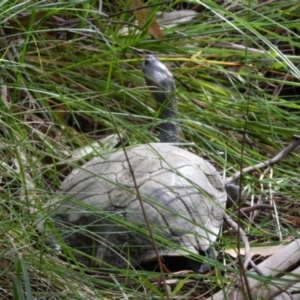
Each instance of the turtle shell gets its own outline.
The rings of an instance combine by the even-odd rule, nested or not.
[[[193,254],[199,254],[199,250],[206,251],[216,239],[220,229],[227,198],[223,182],[217,171],[210,163],[198,156],[183,149],[167,144],[154,144],[136,146],[126,150],[127,156],[134,174],[135,183],[124,152],[120,151],[111,154],[104,158],[96,157],[79,169],[73,170],[63,182],[59,191],[60,197],[56,198],[52,215],[55,221],[55,225],[67,245],[78,250],[73,253],[81,263],[90,266],[92,261],[99,266],[111,265],[121,268],[126,267],[129,263],[135,266],[155,259],[156,255],[151,242],[140,202],[137,195],[136,186],[142,199],[144,208],[158,247],[160,256],[187,256]]]

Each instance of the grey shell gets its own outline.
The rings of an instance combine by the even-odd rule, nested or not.
[[[81,263],[91,265],[90,256],[96,258],[96,264],[102,266],[107,264],[122,268],[130,264],[135,265],[155,259],[156,256],[151,243],[139,200],[137,196],[133,178],[123,151],[118,151],[104,158],[95,158],[80,169],[75,169],[64,181],[59,191],[61,197],[55,199],[53,215],[56,227],[68,246],[82,251],[85,255],[75,250],[74,254]],[[162,143],[137,146],[126,150],[147,215],[159,249],[160,255],[181,255],[198,254],[200,250],[206,251],[216,239],[222,223],[223,213],[227,198],[223,181],[214,167],[207,161],[187,151],[171,145]]]

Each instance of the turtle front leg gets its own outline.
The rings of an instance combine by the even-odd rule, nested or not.
[[[203,274],[207,273],[212,270],[210,265],[206,263],[202,263],[198,261],[192,260],[192,259],[187,257],[187,262],[188,268],[192,270],[196,273]],[[209,247],[206,251],[201,251],[205,256],[211,259],[215,259],[215,252],[213,247]]]
[[[211,271],[211,266],[209,264],[205,263],[203,263],[199,268],[197,272],[198,273],[203,274],[208,272]],[[213,247],[209,247],[206,251],[202,251],[205,253],[205,256],[211,259],[215,259],[215,251]]]

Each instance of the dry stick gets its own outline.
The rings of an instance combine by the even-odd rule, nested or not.
[[[277,286],[275,287],[279,290],[275,293],[277,294],[272,295],[272,300],[273,298],[273,297],[277,296],[282,293],[284,293],[288,294],[288,296],[292,299],[293,299],[290,294],[290,293],[286,291],[287,288],[291,286],[295,284],[295,282],[291,282],[288,286],[288,287],[285,286],[285,290],[279,286]],[[250,260],[250,264],[251,266],[256,272],[257,273],[262,276],[266,277],[266,276],[258,267],[252,260],[251,258]]]
[[[232,176],[226,179],[226,184],[234,182],[236,179],[240,178],[242,173],[249,173],[258,169],[261,169],[267,166],[273,165],[274,164],[278,162],[284,158],[297,147],[300,145],[300,136],[298,135],[293,135],[294,141],[285,148],[278,153],[277,155],[270,159],[256,165],[247,167],[237,172]]]
[[[250,292],[250,288],[248,280],[246,273],[247,267],[251,260],[250,253],[250,246],[246,234],[243,230],[236,222],[232,220],[228,214],[224,213],[224,218],[229,225],[236,231],[241,238],[244,244],[245,248],[245,257],[244,264],[242,264],[242,259],[240,253],[238,256],[239,263],[242,270],[244,281],[244,285],[242,285],[242,288],[245,284],[248,293],[249,299],[252,299],[252,296]]]
[[[247,238],[246,234],[240,226],[234,221],[232,219],[228,214],[224,213],[224,218],[229,225],[237,232],[238,232],[245,246],[245,260],[243,266],[244,270],[246,270],[251,258],[250,257],[250,247],[249,242]]]
[[[258,164],[254,166],[244,168],[242,171],[236,172],[233,176],[226,179],[226,184],[231,183],[241,176],[242,173],[249,173],[255,170],[264,168],[265,167],[273,164],[279,161],[284,158],[297,147],[300,145],[300,136],[296,135],[294,135],[294,141],[285,148],[279,152],[276,156],[264,162]],[[243,214],[259,209],[273,209],[273,206],[264,204],[259,204],[257,205],[246,208],[240,209],[238,210]],[[287,210],[283,208],[279,208],[279,210],[283,211]],[[236,215],[240,212],[235,212]]]
[[[272,205],[266,204],[258,204],[240,209],[240,212],[244,215],[245,215],[256,210],[274,210],[274,207]],[[284,212],[289,212],[290,210],[291,209],[283,208],[279,207],[278,210]],[[238,215],[239,213],[239,211],[238,210],[233,213],[234,215]]]
[[[145,221],[147,226],[148,231],[150,236],[151,242],[155,251],[157,258],[158,265],[160,270],[163,283],[164,290],[167,298],[167,300],[171,300],[170,299],[167,287],[162,263],[156,243],[151,228],[144,206],[139,189],[137,185],[136,179],[133,168],[132,167],[125,147],[121,136],[118,130],[114,119],[109,108],[107,106],[107,109],[109,113],[115,129],[120,141],[121,141],[121,146],[125,155],[127,163],[128,163],[129,170],[131,174],[136,192],[138,200],[139,200],[143,215]]]

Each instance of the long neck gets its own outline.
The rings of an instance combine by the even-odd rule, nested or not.
[[[158,126],[160,134],[160,142],[165,143],[179,143],[179,131],[178,112],[178,108],[175,89],[175,85],[173,80],[169,80],[164,83],[164,85],[152,87],[152,94],[156,101],[156,104],[160,113],[159,115],[160,119],[160,125]],[[154,86],[154,82],[157,85],[153,80],[145,78],[149,86]]]
[[[165,143],[178,143],[179,141],[179,130],[178,115],[177,117],[178,112],[177,101],[175,98],[175,94],[171,93],[163,102],[159,101],[158,105],[160,105],[160,111],[161,109],[160,118],[160,122],[161,122],[159,126],[160,138],[160,142]],[[171,100],[170,96],[172,96]]]

